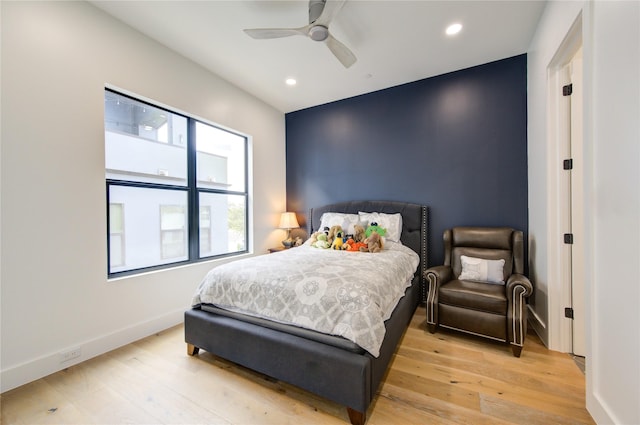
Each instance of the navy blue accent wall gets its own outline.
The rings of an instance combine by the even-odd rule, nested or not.
[[[287,210],[296,211],[304,223],[310,207],[348,200],[394,200],[428,204],[431,237],[429,265],[441,264],[443,260],[442,234],[445,229],[461,225],[494,226],[509,226],[527,232],[528,221],[527,186],[527,103],[526,54],[491,63],[307,109],[286,114]]]

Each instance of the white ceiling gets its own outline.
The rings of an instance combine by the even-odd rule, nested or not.
[[[331,34],[351,49],[359,60],[346,70],[325,45],[302,36],[265,40],[252,39],[241,30],[248,28],[283,28],[300,27],[308,24],[308,2],[304,0],[276,1],[90,1],[113,16],[280,110],[286,113],[521,54],[526,52],[545,4],[542,0],[451,1],[349,0],[329,26]],[[445,36],[445,28],[456,21],[465,26],[456,37]],[[297,78],[298,84],[292,88],[285,84],[285,78]]]

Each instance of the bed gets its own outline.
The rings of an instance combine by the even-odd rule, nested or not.
[[[401,214],[400,250],[408,248],[417,255],[415,271],[404,286],[397,302],[385,315],[382,329],[370,333],[383,334],[379,344],[360,344],[351,331],[339,332],[346,327],[337,326],[338,332],[323,333],[306,327],[306,323],[298,324],[270,317],[270,312],[283,309],[266,304],[263,314],[247,315],[240,309],[210,302],[202,288],[204,279],[194,297],[193,308],[185,312],[185,340],[188,354],[194,356],[202,349],[240,365],[296,386],[345,406],[352,424],[365,424],[367,409],[373,400],[398,344],[420,301],[424,299],[423,273],[427,268],[427,206],[393,201],[353,201],[333,204],[311,209],[307,220],[309,235],[318,230],[324,213],[357,214],[361,212],[378,212],[384,215]],[[310,251],[315,249],[303,246],[284,252],[249,258],[262,262],[258,267],[267,267],[263,261],[272,259],[273,263],[293,261],[290,257],[301,256],[305,250]],[[379,253],[325,253],[331,256],[332,265],[340,257],[352,261],[357,256],[374,258]],[[247,292],[254,292],[253,282],[246,282]],[[365,335],[365,342],[376,337]],[[371,325],[372,330],[381,326]]]

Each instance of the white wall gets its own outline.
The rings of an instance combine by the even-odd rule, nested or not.
[[[587,298],[591,311],[590,372],[587,376],[587,406],[601,407],[614,424],[640,424],[640,175],[640,3],[636,1],[620,2],[593,2],[592,61],[592,118],[587,121],[591,123],[592,139],[592,182],[591,193],[593,233],[591,262],[592,286]]]
[[[547,86],[548,67],[576,18],[581,18],[584,53],[584,80],[585,94],[584,139],[586,199],[584,205],[586,233],[587,347],[587,407],[597,423],[640,424],[640,316],[639,312],[640,292],[638,281],[640,274],[640,143],[640,2],[574,2],[552,1],[547,6],[529,51],[528,64],[528,127],[530,234],[534,255],[530,260],[536,291],[533,307],[534,321],[539,321],[537,330],[553,350],[563,343],[558,337],[560,312],[548,310],[551,298],[563,291],[558,280],[557,259],[550,257],[547,252],[554,252],[550,233],[552,217],[557,207],[556,190],[549,180],[553,146],[548,145]]]
[[[85,2],[2,2],[1,7],[1,105],[1,270],[1,370],[2,392],[72,364],[60,365],[58,352],[81,346],[83,360],[180,322],[200,279],[214,263],[204,263],[107,282],[105,173],[104,166],[104,84],[115,86],[251,136],[253,196],[252,210],[254,250],[259,254],[278,244],[284,233],[276,229],[279,213],[285,210],[285,121],[282,113],[124,25]]]
[[[547,4],[528,52],[528,137],[529,231],[530,275],[535,285],[535,294],[530,300],[530,306],[532,310],[531,321],[536,331],[547,346],[559,350],[558,344],[554,339],[554,325],[557,326],[550,316],[550,300],[561,298],[562,288],[559,281],[554,278],[556,255],[553,245],[561,238],[559,232],[556,241],[549,233],[558,232],[554,226],[554,212],[557,207],[556,197],[557,182],[553,181],[554,167],[560,167],[555,161],[555,150],[548,138],[548,120],[547,99],[549,66],[568,32],[582,10],[583,2],[560,2],[552,1]]]

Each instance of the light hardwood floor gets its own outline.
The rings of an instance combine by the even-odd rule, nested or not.
[[[349,421],[345,408],[301,390],[232,364],[202,351],[195,357],[187,356],[182,325],[170,329],[0,395],[2,424],[248,424],[345,424]],[[367,413],[367,424],[589,424],[594,423],[585,408],[585,389],[584,376],[569,355],[548,351],[533,332],[529,334],[521,358],[514,358],[509,348],[502,344],[445,330],[432,335],[425,331],[425,309],[419,306],[405,335],[376,399]]]

